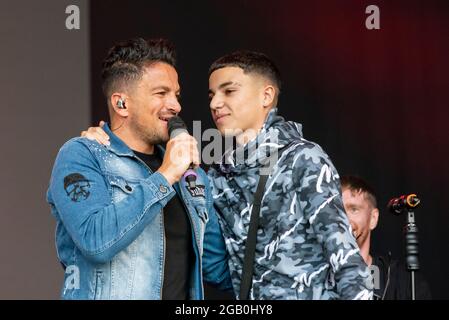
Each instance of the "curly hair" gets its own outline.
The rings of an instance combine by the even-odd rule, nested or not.
[[[146,40],[142,38],[136,38],[116,44],[112,47],[103,61],[102,68],[102,89],[107,98],[113,91],[121,89],[126,85],[142,78],[144,67],[155,62],[163,62],[175,67],[176,61],[176,55],[174,47],[172,43],[165,39],[154,39]]]

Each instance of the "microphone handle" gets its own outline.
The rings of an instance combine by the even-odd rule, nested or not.
[[[194,170],[194,168],[192,164],[188,167],[190,168],[184,173],[183,177],[187,183],[189,187],[189,188],[194,189],[196,186],[197,173]]]

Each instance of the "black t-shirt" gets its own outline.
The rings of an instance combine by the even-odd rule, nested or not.
[[[379,279],[378,283],[379,287],[375,288],[374,293],[374,300],[411,300],[411,282],[410,273],[406,269],[405,263],[391,258],[391,256],[386,256],[386,257],[374,255],[372,264],[379,268]],[[415,273],[415,278],[416,300],[428,300],[432,299],[431,291],[427,282],[420,271]]]
[[[163,209],[163,216],[165,235],[165,259],[163,283],[162,300],[184,300],[189,299],[189,292],[193,259],[192,235],[190,221],[185,208],[177,193],[167,204]],[[153,172],[156,172],[162,164],[162,160],[160,155],[155,147],[155,153],[150,155],[134,151],[137,157],[144,161]]]

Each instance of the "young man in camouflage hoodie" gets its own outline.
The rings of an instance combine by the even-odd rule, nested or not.
[[[211,112],[215,123],[222,135],[236,137],[237,148],[225,153],[220,164],[213,166],[208,174],[212,181],[214,198],[230,258],[229,264],[235,293],[239,295],[245,246],[254,198],[262,167],[272,160],[269,156],[278,153],[278,158],[267,181],[261,205],[250,299],[370,299],[372,295],[372,282],[369,271],[360,254],[343,207],[338,173],[327,155],[320,146],[303,138],[300,124],[286,121],[277,114],[276,106],[281,84],[278,70],[269,58],[260,53],[241,51],[220,58],[210,66],[209,91]]]

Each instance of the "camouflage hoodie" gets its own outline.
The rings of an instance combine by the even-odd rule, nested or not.
[[[266,122],[260,133],[255,139],[243,146],[225,153],[220,164],[213,166],[208,173],[212,180],[214,200],[230,257],[229,265],[235,292],[238,298],[244,255],[244,246],[247,235],[254,196],[262,167],[271,158],[267,157],[282,148],[283,152],[276,161],[266,185],[262,201],[256,249],[252,287],[250,294],[251,299],[368,299],[372,297],[372,281],[369,271],[360,254],[343,207],[338,173],[329,158],[320,146],[303,138],[300,124],[286,121],[277,114],[277,109],[273,109],[269,114]]]

